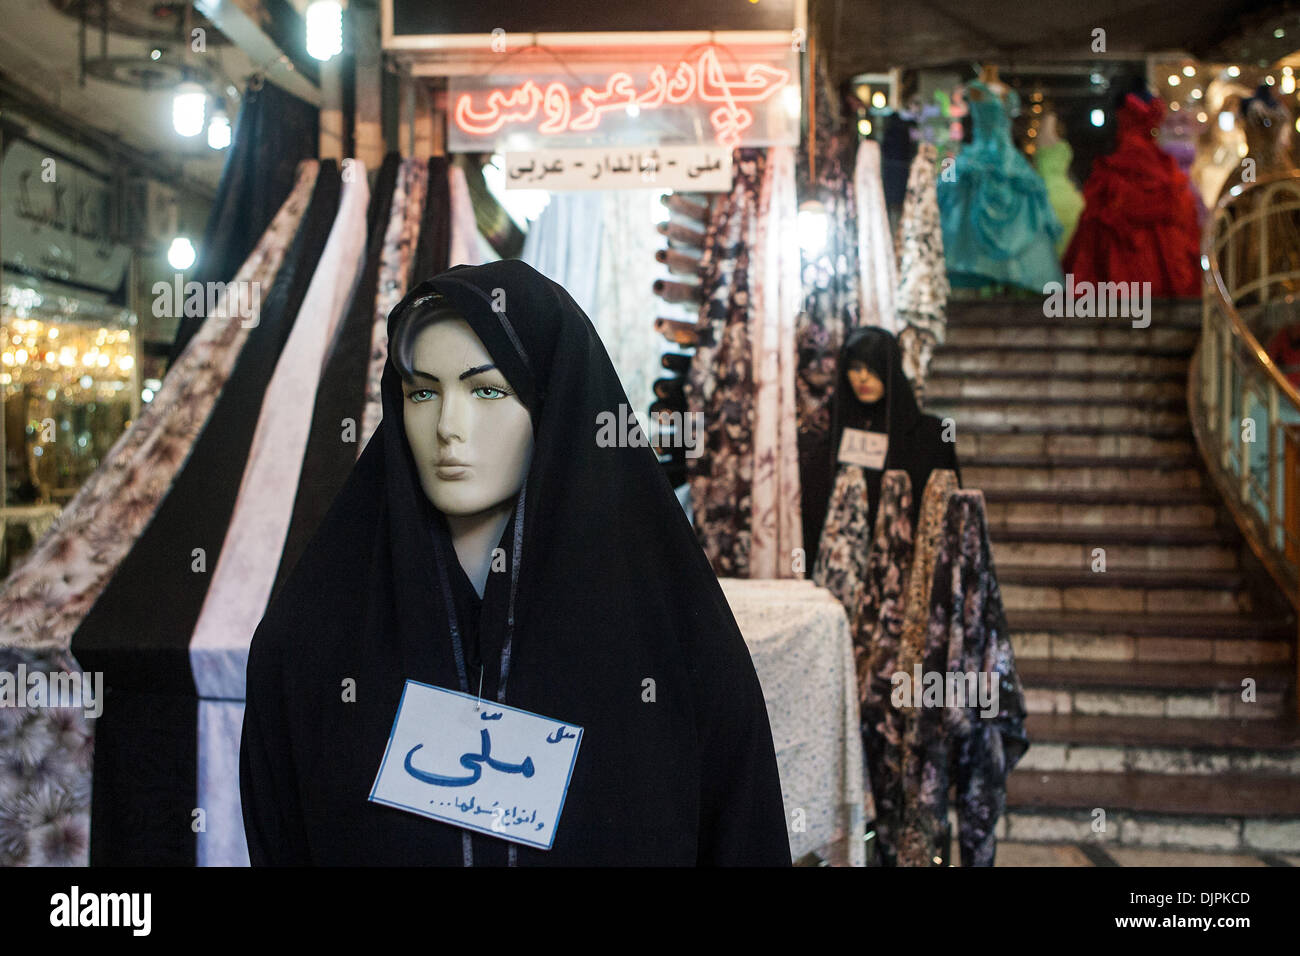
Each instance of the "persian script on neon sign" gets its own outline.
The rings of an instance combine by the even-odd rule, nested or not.
[[[452,118],[459,130],[471,135],[491,135],[509,124],[531,124],[541,119],[536,132],[543,134],[577,133],[595,130],[607,114],[638,115],[640,111],[660,109],[667,106],[700,103],[715,107],[708,113],[717,145],[730,149],[739,144],[742,134],[755,123],[751,106],[768,100],[791,83],[791,70],[760,63],[749,64],[741,76],[728,76],[711,47],[692,61],[679,62],[672,70],[660,63],[651,68],[647,88],[639,91],[629,73],[621,71],[610,74],[602,88],[584,86],[575,94],[561,81],[552,81],[543,88],[531,79],[508,89],[495,88],[487,92],[485,105],[476,107],[472,93],[462,93],[455,101]]]

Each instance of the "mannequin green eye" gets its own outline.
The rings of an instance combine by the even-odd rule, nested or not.
[[[431,389],[413,389],[408,395],[408,399],[414,402],[423,402],[436,395]]]
[[[474,388],[472,394],[478,397],[488,399],[500,399],[508,396],[509,392],[499,386],[481,385]]]

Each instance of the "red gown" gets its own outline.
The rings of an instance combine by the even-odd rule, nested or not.
[[[1200,236],[1189,181],[1172,156],[1160,149],[1155,137],[1166,108],[1158,96],[1149,103],[1130,93],[1117,114],[1118,136],[1114,153],[1096,160],[1084,188],[1085,207],[1064,258],[1064,272],[1073,273],[1076,282],[1150,282],[1152,297],[1195,297],[1201,295]]]

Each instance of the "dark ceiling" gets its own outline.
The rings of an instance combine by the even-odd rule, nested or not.
[[[1231,0],[1020,0],[809,0],[810,18],[826,51],[832,79],[838,83],[856,73],[901,66],[910,68],[988,59],[1000,62],[1091,59],[1094,29],[1105,29],[1106,56],[1129,56],[1183,49],[1203,59],[1278,58],[1300,47],[1300,2],[1235,2]],[[1285,28],[1284,38],[1272,37],[1279,24]]]

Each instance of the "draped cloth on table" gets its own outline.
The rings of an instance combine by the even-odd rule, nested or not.
[[[1005,780],[1027,749],[1025,697],[1016,667],[987,532],[983,494],[977,491],[957,491],[951,494],[936,554],[922,666],[924,672],[991,675],[997,683],[997,710],[984,717],[978,704],[965,707],[922,707],[915,710],[916,727],[909,728],[907,760],[913,783],[919,778],[921,792],[913,799],[918,813],[911,826],[918,839],[913,854],[942,864],[948,860],[950,841],[948,798],[950,786],[955,787],[961,864],[965,866],[993,866],[996,848],[995,827],[1006,805]]]
[[[367,245],[365,266],[347,314],[333,341],[316,391],[310,431],[300,473],[292,513],[272,592],[277,591],[302,553],[354,463],[361,438],[360,427],[364,415],[366,378],[382,258],[391,234],[394,245],[400,233],[405,212],[395,190],[402,163],[397,153],[388,153],[379,171],[367,218]]]
[[[905,471],[891,470],[884,473],[871,551],[868,557],[862,609],[856,643],[864,752],[876,811],[877,850],[884,865],[895,865],[897,833],[903,812],[902,769],[903,712],[892,704],[892,677],[898,670],[899,650],[913,550],[913,525],[911,515],[911,482]]]
[[[267,387],[296,318],[337,210],[341,179],[336,162],[324,161],[312,198],[279,277],[267,295],[260,318],[223,387],[206,424],[153,518],[73,637],[72,651],[88,670],[104,672],[109,699],[96,728],[91,858],[94,865],[193,865],[197,840],[191,825],[197,794],[198,703],[190,659],[190,640],[221,552]]]
[[[453,598],[467,588],[445,521],[423,494],[402,426],[402,395],[395,367],[384,367],[382,421],[308,549],[261,622],[251,645],[240,778],[253,863],[502,865],[645,864],[789,864],[789,845],[772,741],[759,682],[728,605],[653,452],[647,446],[605,447],[595,439],[597,415],[614,412],[628,399],[589,319],[563,289],[520,261],[453,269],[414,288],[390,316],[390,327],[420,297],[440,293],[464,316],[533,418],[535,442],[531,467],[501,541],[507,568],[489,576],[475,620],[484,698],[577,724],[585,730],[552,850],[519,846],[367,801],[406,679],[467,691],[469,680],[457,619],[473,607]],[[345,675],[356,679],[357,700],[343,704],[338,686]],[[506,312],[493,310],[495,289],[504,289]],[[643,698],[652,679],[655,703]]]
[[[269,227],[276,210],[281,207],[299,178],[299,163],[316,160],[319,138],[319,108],[269,82],[255,88],[250,83],[243,95],[215,198],[209,213],[194,270],[185,278],[201,283],[230,281]],[[204,323],[206,315],[206,296],[199,315],[181,315],[169,357],[168,374],[177,366],[175,362]]]
[[[757,219],[758,232],[752,300],[755,395],[752,512],[753,527],[750,577],[769,578],[803,576],[802,563],[795,565],[795,557],[803,548],[795,401],[795,325],[801,296],[799,250],[790,237],[798,232],[793,150],[788,147],[771,148],[760,191]]]
[[[413,260],[426,204],[428,180],[427,163],[424,159],[411,158],[404,160],[394,196],[394,214],[386,233],[381,260],[372,326],[365,386],[365,399],[360,438],[356,448],[357,458],[378,426],[382,412],[380,385],[388,350],[386,318],[390,311],[404,296],[409,286]],[[397,210],[402,212],[401,222],[397,221]]]
[[[910,169],[900,225],[900,246],[899,283],[895,302],[900,326],[899,341],[903,354],[903,370],[922,400],[930,361],[934,348],[943,342],[946,325],[946,307],[949,291],[937,194],[936,148],[930,143],[921,143]]]
[[[898,275],[894,244],[888,218],[881,176],[881,160],[879,143],[865,138],[858,146],[854,177],[854,194],[857,203],[858,263],[860,274],[860,321],[862,325],[878,326],[896,334],[899,329],[895,303]]]
[[[753,269],[761,266],[757,241],[759,192],[768,157],[763,150],[737,149],[732,193],[713,202],[701,267],[702,303],[698,345],[684,387],[688,411],[703,415],[704,433],[703,453],[686,461],[696,533],[714,569],[722,577],[750,577],[753,510],[755,389],[752,308]]]
[[[0,586],[0,645],[66,651],[74,633],[155,513],[205,425],[235,365],[271,302],[265,295],[259,309],[242,319],[214,317],[200,327],[153,399],[119,439],[41,539]],[[313,193],[320,167],[314,159],[301,164],[296,186],[235,278],[236,282],[272,288]]]
[[[933,471],[924,489],[914,540],[903,627],[899,640],[898,671],[911,677],[917,664],[924,664],[935,563],[942,537],[949,499],[958,488],[957,476],[950,470]],[[918,719],[918,710],[910,707],[902,712],[901,776],[901,817],[894,836],[897,864],[901,866],[928,866],[933,864],[938,838],[933,831],[935,808],[928,803],[935,796],[933,786],[925,783],[927,768],[924,758],[930,742],[923,739],[921,731],[934,728]]]

